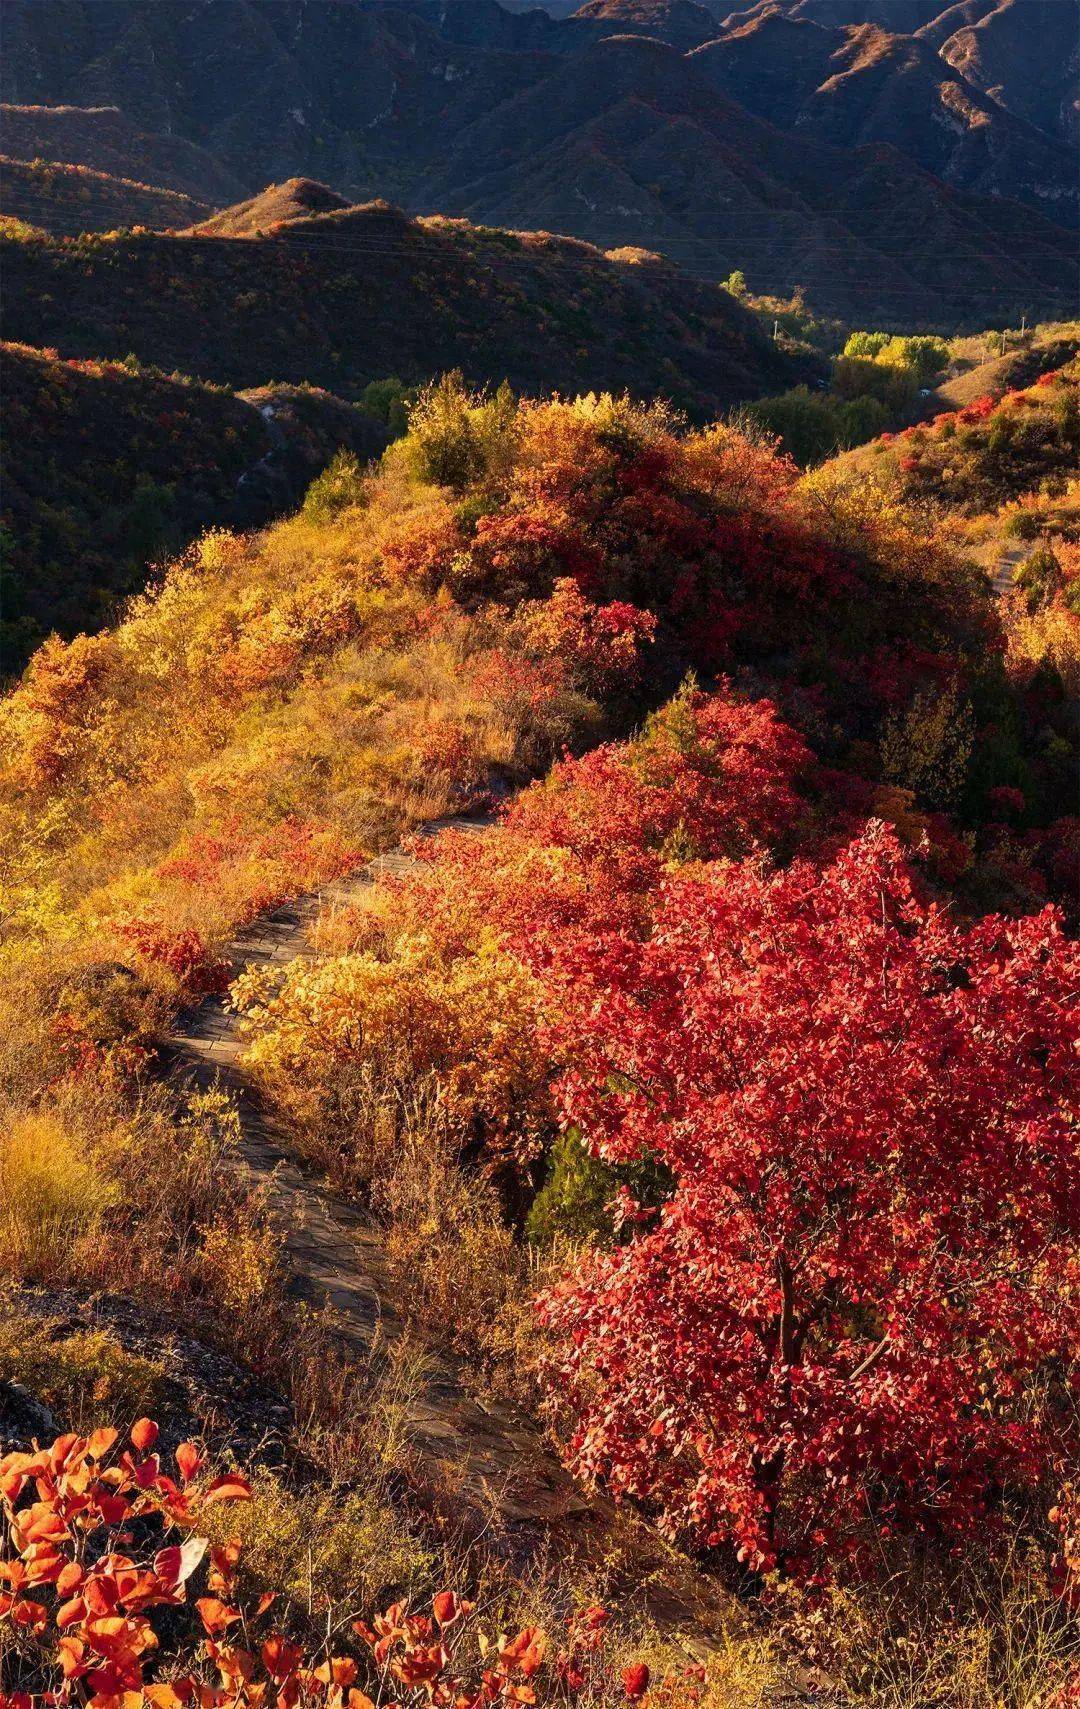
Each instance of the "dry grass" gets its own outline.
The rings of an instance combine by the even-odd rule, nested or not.
[[[127,1424],[142,1415],[152,1415],[160,1400],[165,1373],[158,1363],[127,1351],[114,1335],[102,1330],[66,1331],[60,1321],[18,1309],[18,1305],[0,1298],[0,1382],[17,1383],[49,1407],[60,1425],[82,1432],[107,1424]]]
[[[1049,1577],[1046,1556],[1018,1539],[992,1554],[976,1539],[964,1560],[952,1564],[930,1556],[898,1562],[877,1581],[804,1600],[792,1589],[780,1622],[788,1643],[829,1677],[839,1704],[865,1704],[874,1709],[1043,1709],[1072,1702],[1071,1696],[1054,1697],[1080,1676],[1080,1632]]]

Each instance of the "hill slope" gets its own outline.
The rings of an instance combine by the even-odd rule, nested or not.
[[[659,42],[625,37],[603,40],[558,67],[513,100],[460,132],[454,147],[413,193],[418,200],[464,211],[472,218],[517,225],[528,218],[605,243],[643,241],[717,277],[741,266],[759,290],[781,290],[797,276],[819,307],[842,318],[982,322],[1018,311],[1028,299],[1054,302],[1061,313],[1071,312],[1074,243],[1070,235],[1014,204],[961,196],[884,145],[850,150],[788,136],[717,94],[697,67],[709,48],[685,58]]]
[[[367,459],[380,451],[387,437],[374,418],[323,393],[276,387],[242,396],[115,363],[65,362],[46,352],[8,345],[3,350],[4,388],[3,582],[0,668],[8,672],[21,666],[31,649],[53,629],[65,635],[100,626],[118,599],[144,586],[148,568],[208,525],[258,525],[295,505],[308,483],[343,445]]]
[[[1080,34],[1076,0],[917,0],[758,0],[746,7],[728,8],[722,0],[710,0],[710,7],[728,29],[775,14],[833,29],[870,24],[892,33],[914,35],[941,55],[942,60],[1015,117],[1029,121],[1060,143],[1076,138],[1080,89]]]
[[[23,161],[39,160],[86,167],[116,178],[126,178],[176,192],[216,207],[245,195],[247,186],[211,154],[178,136],[149,134],[113,107],[19,105],[10,103],[0,106],[0,136],[5,154]]]
[[[731,29],[696,53],[693,62],[716,88],[761,117],[827,143],[848,147],[886,142],[949,184],[982,195],[1028,201],[1052,218],[1076,220],[1078,194],[1074,161],[1069,151],[1011,112],[967,80],[924,39],[892,34],[872,24],[831,30],[772,11]]]
[[[699,417],[714,416],[735,402],[785,385],[804,370],[762,333],[759,322],[721,289],[638,253],[609,259],[588,245],[540,234],[511,234],[444,220],[411,220],[384,203],[285,222],[275,235],[237,240],[222,237],[139,235],[110,240],[9,242],[6,256],[5,335],[27,344],[55,346],[65,357],[137,355],[142,361],[244,388],[274,378],[322,385],[350,397],[391,371],[408,383],[424,382],[440,369],[459,367],[473,382],[508,380],[521,391],[602,389],[666,395]]]
[[[0,212],[57,235],[74,235],[90,231],[105,231],[138,225],[158,229],[182,228],[206,217],[210,210],[205,203],[181,193],[98,172],[86,167],[39,160],[23,161],[0,155]]]
[[[281,185],[270,186],[258,195],[224,209],[211,217],[197,221],[198,235],[237,237],[271,234],[282,222],[343,210],[349,206],[347,200],[325,186],[308,179],[294,178]]]
[[[1080,133],[1080,46],[1076,8],[1066,0],[998,0],[994,5],[980,8],[981,16],[965,19],[941,47],[942,56],[970,82],[989,93],[1011,111],[1063,139],[1075,143]]]

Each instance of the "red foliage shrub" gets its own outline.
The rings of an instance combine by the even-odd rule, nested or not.
[[[956,419],[967,425],[986,419],[995,409],[998,401],[992,394],[984,394],[974,400],[957,413]]]
[[[555,766],[546,781],[523,792],[508,808],[498,828],[482,839],[450,834],[417,847],[423,863],[418,878],[400,888],[398,907],[405,912],[416,909],[445,948],[469,939],[469,920],[499,919],[510,941],[537,955],[563,931],[591,921],[597,929],[636,929],[647,920],[648,903],[670,860],[738,858],[760,847],[773,848],[813,822],[814,761],[807,747],[767,701],[739,701],[726,686],[713,695],[686,690],[649,722],[642,737],[631,744],[605,745]]]
[[[235,816],[214,832],[194,831],[180,852],[159,865],[157,877],[212,891],[219,887],[224,873],[243,868],[247,874],[248,891],[240,916],[241,924],[280,905],[286,898],[335,878],[358,863],[362,853],[349,845],[334,826],[319,820],[302,820],[291,814],[266,830],[251,832]]]
[[[211,954],[198,931],[193,928],[173,929],[154,919],[137,919],[120,923],[116,928],[119,935],[130,943],[140,955],[166,969],[186,994],[196,996],[222,991],[227,987],[230,975],[229,962]]]
[[[567,577],[556,582],[549,599],[527,604],[521,614],[522,638],[527,649],[563,662],[572,678],[589,694],[604,695],[633,682],[639,674],[641,649],[656,636],[657,620],[654,614],[621,600],[600,607],[586,600],[578,583]]]
[[[655,854],[677,833],[684,849],[703,859],[746,853],[757,843],[774,844],[806,813],[806,795],[799,790],[814,771],[813,757],[800,736],[780,719],[772,702],[739,700],[725,684],[717,692],[685,691],[649,721],[639,743],[604,746],[555,768],[548,780],[525,793],[510,809],[505,823],[510,833],[538,844],[559,844],[585,859],[611,852]]]
[[[1025,812],[1026,802],[1023,791],[1007,785],[994,786],[988,793],[987,803],[995,818],[1015,818]]]
[[[781,874],[744,866],[671,879],[660,890],[650,937],[614,930],[563,935],[543,956],[559,997],[553,1047],[573,1065],[561,1084],[562,1111],[594,1152],[614,1162],[659,1159],[675,1183],[653,1226],[620,1249],[596,1255],[545,1300],[545,1319],[564,1339],[559,1375],[578,1411],[570,1452],[578,1470],[655,1506],[668,1527],[710,1544],[731,1543],[757,1569],[853,1554],[867,1519],[960,1537],[993,1517],[1003,1486],[1029,1489],[1076,1452],[1075,1417],[1039,1371],[1067,1370],[1078,1349],[1068,1299],[1080,1221],[1080,1154],[1066,1114],[1077,1093],[1071,1014],[1080,966],[1051,909],[1014,923],[991,917],[965,931],[916,895],[895,839],[878,826],[821,871],[801,861]]]

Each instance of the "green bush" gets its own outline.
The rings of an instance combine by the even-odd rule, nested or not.
[[[371,382],[363,389],[359,399],[360,407],[367,413],[384,423],[396,439],[403,436],[408,428],[409,412],[416,400],[416,390],[406,386],[402,380],[395,375]]]
[[[612,1233],[611,1219],[607,1209],[616,1188],[616,1178],[612,1169],[587,1151],[575,1127],[558,1136],[552,1150],[547,1180],[534,1201],[527,1219],[527,1233],[530,1241],[541,1246],[550,1245],[559,1234],[576,1240],[595,1239],[610,1241]]]
[[[785,451],[803,466],[814,463],[873,438],[888,426],[893,417],[886,405],[874,397],[864,396],[848,400],[824,393],[816,393],[803,385],[775,397],[758,400],[746,412],[769,432],[779,436]]]
[[[874,397],[894,412],[904,411],[915,398],[919,383],[915,369],[899,363],[886,362],[881,358],[872,359],[843,356],[834,361],[832,383],[838,395],[848,400],[864,397]]]
[[[879,352],[876,359],[881,363],[910,368],[914,373],[919,385],[928,385],[948,368],[950,357],[948,347],[938,338],[923,335],[919,336],[900,336],[889,339]]]
[[[883,366],[910,370],[918,386],[927,384],[946,369],[950,360],[948,347],[939,339],[932,336],[897,336],[882,332],[857,331],[848,337],[840,360],[849,359],[868,362]]]
[[[309,487],[303,506],[303,513],[310,521],[323,522],[342,510],[363,506],[365,502],[364,485],[365,473],[355,453],[342,449],[334,457],[328,466]]]
[[[157,1409],[164,1399],[165,1373],[159,1364],[126,1350],[112,1334],[102,1329],[66,1329],[60,1320],[39,1317],[21,1310],[5,1297],[0,1315],[0,1382],[17,1383],[50,1408],[61,1427],[85,1431],[111,1422],[117,1417],[132,1418]]]
[[[890,335],[883,332],[856,331],[848,337],[842,353],[843,357],[859,358],[873,360],[890,340]]]
[[[412,478],[461,493],[474,484],[499,473],[509,463],[517,433],[517,413],[515,396],[504,382],[493,395],[486,392],[472,393],[466,386],[459,370],[446,374],[422,392],[409,413],[409,429],[400,449]]]
[[[1049,605],[1055,596],[1064,587],[1064,580],[1058,560],[1051,546],[1043,542],[1031,555],[1022,566],[1015,577],[1015,585],[1026,594],[1029,611],[1034,612]]]
[[[670,1194],[672,1183],[670,1175],[655,1159],[647,1158],[638,1163],[613,1167],[589,1153],[577,1128],[571,1128],[557,1138],[550,1153],[547,1178],[530,1209],[525,1229],[531,1243],[549,1247],[560,1236],[575,1242],[590,1241],[608,1246],[617,1238],[610,1207],[620,1185],[627,1187],[638,1204],[657,1209]]]
[[[1007,518],[1004,530],[1008,537],[1019,540],[1028,541],[1036,539],[1041,531],[1042,521],[1036,512],[1024,509],[1015,511]]]

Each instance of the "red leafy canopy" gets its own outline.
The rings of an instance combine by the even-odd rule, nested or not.
[[[609,1160],[659,1156],[677,1183],[655,1226],[564,1283],[543,1307],[567,1339],[564,1366],[581,1413],[573,1447],[579,1468],[659,1505],[669,1524],[713,1543],[732,1540],[757,1568],[821,1549],[853,1548],[861,1518],[916,1520],[956,1532],[974,1524],[1002,1479],[1031,1484],[1068,1445],[1052,1404],[1020,1389],[1039,1362],[1076,1355],[1067,1302],[1080,1218],[1080,1159],[1062,1107],[1074,1086],[1069,1003],[1080,969],[1052,911],[1011,923],[990,917],[966,932],[917,897],[892,834],[873,826],[824,871],[802,862],[773,875],[752,864],[669,878],[656,899],[652,935],[578,932],[556,949],[550,969],[562,996],[558,1044],[575,1066],[561,1087],[566,1118]]]

